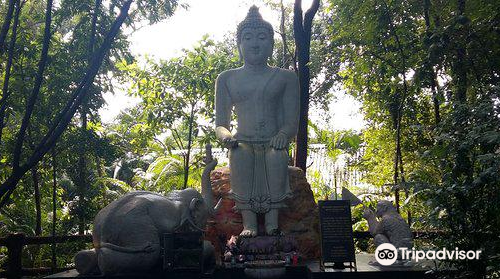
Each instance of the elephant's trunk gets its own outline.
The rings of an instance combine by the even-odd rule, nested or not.
[[[217,164],[217,160],[213,158],[211,150],[211,145],[207,143],[206,148],[206,154],[205,161],[206,165],[204,169],[202,174],[201,181],[202,196],[206,204],[211,215],[215,214],[215,213],[218,208],[220,204],[221,200],[219,200],[216,206],[212,208],[213,204],[213,196],[211,183],[210,179],[210,175],[211,171],[215,168]]]

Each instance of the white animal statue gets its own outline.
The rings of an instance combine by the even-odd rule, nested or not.
[[[369,227],[369,231],[374,238],[374,243],[377,247],[384,243],[391,243],[397,248],[404,247],[410,249],[413,247],[413,235],[409,226],[397,211],[396,209],[390,201],[383,200],[378,202],[376,213],[368,208],[364,211],[363,216],[368,222]]]

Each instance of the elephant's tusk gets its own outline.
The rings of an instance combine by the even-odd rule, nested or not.
[[[220,198],[215,206],[213,210],[213,214],[216,214],[218,211],[222,206],[222,198]]]

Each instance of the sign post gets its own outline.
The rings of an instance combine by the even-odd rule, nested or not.
[[[346,267],[357,270],[354,246],[351,216],[350,200],[328,200],[326,201],[319,201],[320,228],[321,236],[321,252],[322,256],[321,261],[321,267],[323,270],[327,267],[340,268],[342,269]],[[345,266],[345,262],[350,265]]]

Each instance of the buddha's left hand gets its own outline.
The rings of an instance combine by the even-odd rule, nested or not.
[[[270,146],[274,148],[275,149],[280,150],[285,148],[287,144],[287,136],[282,132],[278,132],[270,141]]]

